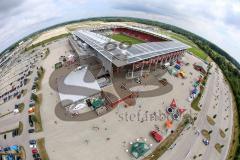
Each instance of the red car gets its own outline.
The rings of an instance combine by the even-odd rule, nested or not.
[[[38,153],[38,151],[35,147],[33,150],[32,148],[32,154],[34,154]]]
[[[158,132],[154,131],[151,131],[150,133],[152,137],[157,141],[155,142],[161,142],[163,139],[162,134],[161,136]]]

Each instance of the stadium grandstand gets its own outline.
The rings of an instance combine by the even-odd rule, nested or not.
[[[111,75],[115,72],[123,71],[127,73],[127,78],[134,78],[141,75],[146,71],[150,71],[154,67],[162,66],[167,63],[175,61],[183,55],[189,46],[178,41],[165,36],[153,31],[133,26],[123,25],[107,25],[88,29],[84,29],[78,30],[72,33],[72,37],[70,39],[70,44],[76,48],[76,44],[85,50],[91,50],[98,59],[102,62],[105,72]]]

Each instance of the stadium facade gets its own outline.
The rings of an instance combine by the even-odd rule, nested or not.
[[[87,49],[91,50],[98,59],[102,62],[105,72],[111,75],[116,72],[127,72],[126,77],[130,78],[134,78],[142,75],[146,72],[148,72],[157,67],[163,66],[167,63],[173,62],[183,56],[186,50],[189,46],[174,39],[165,36],[151,30],[145,29],[139,27],[124,25],[109,25],[88,29],[84,29],[78,30],[72,33],[74,35],[70,39],[70,43],[75,49],[78,53],[80,51],[79,47],[85,50]],[[138,39],[142,41],[142,43],[134,44],[131,45],[129,42],[124,42],[116,41],[110,37],[114,34],[120,34],[124,35]]]

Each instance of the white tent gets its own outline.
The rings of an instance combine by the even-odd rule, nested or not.
[[[13,110],[14,114],[20,113],[19,112],[19,110],[17,109],[15,109]]]

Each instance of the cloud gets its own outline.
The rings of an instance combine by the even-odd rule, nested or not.
[[[12,10],[11,11],[7,11],[5,15],[2,12],[3,17],[0,17],[1,18],[0,25],[0,36],[1,34],[0,41],[0,50],[4,49],[24,36],[31,33],[31,32],[36,31],[34,25],[48,20],[59,16],[61,12],[53,1],[49,0],[45,1],[45,3],[44,3],[40,0],[33,0],[35,1],[28,0],[23,1],[20,6],[16,5],[14,8],[12,4]],[[5,4],[5,6],[11,6],[10,4]]]
[[[25,0],[1,0],[0,10],[0,14],[6,14],[4,13],[9,12],[11,11],[22,4],[24,1]]]
[[[7,22],[8,18],[12,16],[16,16],[18,13],[17,8],[19,8],[24,2],[24,0],[2,0],[0,6],[0,27],[3,27]]]
[[[176,9],[175,6],[171,6],[170,3],[165,3],[161,1],[161,0],[157,2],[158,1],[150,1],[152,2],[146,1],[142,2],[144,1],[136,0],[138,1],[120,1],[112,6],[115,7],[113,8],[120,10],[132,11],[145,13],[150,14],[160,14],[158,15],[174,18],[185,18],[181,16],[183,14],[179,14],[179,13]],[[173,9],[174,7],[175,9]]]
[[[1,0],[0,7],[0,51],[4,50],[4,49],[21,38],[35,31],[51,25],[65,21],[96,16],[127,16],[143,18],[155,20],[178,26],[195,33],[215,43],[228,52],[240,62],[239,49],[240,51],[240,44],[239,40],[240,34],[240,2],[233,0],[224,1],[220,0],[193,0],[195,1],[187,0],[166,0],[132,0],[100,0],[102,1],[95,0],[91,1],[83,0]]]
[[[159,0],[145,1],[143,0],[135,1],[120,0],[115,3],[113,7],[119,10],[126,11],[130,15],[137,15],[133,13],[138,13],[138,17],[142,17],[157,20],[174,25],[178,26],[185,29],[197,34],[207,39],[216,44],[226,51],[240,62],[239,49],[240,51],[240,43],[239,39],[240,35],[240,3],[232,0],[230,1],[203,1],[197,0],[191,1],[185,0],[181,0],[181,4],[176,0],[171,0],[167,1]]]
[[[234,12],[230,12],[226,15],[225,19],[225,23],[228,24],[229,24],[237,28],[239,28],[240,26],[240,12],[238,13]]]

